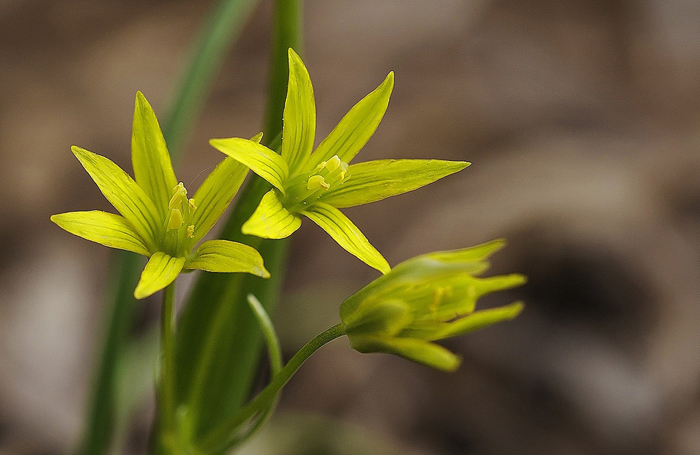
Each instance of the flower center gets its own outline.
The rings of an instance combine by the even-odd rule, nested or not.
[[[195,227],[193,223],[193,214],[197,207],[193,198],[187,198],[187,191],[182,181],[172,189],[173,194],[168,205],[169,213],[166,222],[166,226],[164,238],[165,251],[173,256],[184,257],[191,253]]]
[[[332,187],[343,182],[345,179],[348,168],[348,164],[344,162],[335,154],[330,160],[321,162],[316,168],[293,179],[287,190],[287,194],[282,204],[291,212],[296,212],[304,209],[320,198]]]

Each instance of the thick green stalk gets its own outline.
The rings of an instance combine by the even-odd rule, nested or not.
[[[109,309],[106,313],[105,336],[101,350],[80,449],[82,455],[107,454],[111,443],[115,417],[115,401],[118,360],[124,352],[136,304],[133,294],[143,262],[138,256],[127,252],[117,252],[113,260],[115,266],[112,273],[115,290],[109,300]],[[170,113],[162,124],[164,135],[174,159],[179,154],[210,89],[211,82],[218,72],[224,59],[258,0],[222,0],[216,5],[203,28],[197,45],[193,50],[191,60],[184,73],[174,99]]]
[[[243,190],[219,238],[246,243],[260,251],[272,276],[268,281],[249,275],[199,274],[180,319],[177,363],[187,367],[179,369],[178,386],[178,402],[191,415],[195,437],[204,434],[238,411],[248,399],[257,371],[262,345],[262,339],[258,325],[245,300],[248,293],[256,295],[268,313],[272,312],[279,295],[288,242],[284,240],[266,240],[241,234],[241,226],[251,215],[262,197],[270,188],[269,183],[253,176]],[[271,56],[270,93],[267,105],[264,142],[275,150],[280,145],[271,143],[281,134],[288,73],[287,48],[299,49],[301,30],[301,4],[299,0],[276,0]]]
[[[221,447],[226,445],[242,424],[259,412],[264,410],[277,396],[280,391],[308,358],[321,347],[331,341],[345,334],[342,322],[330,328],[317,336],[310,341],[295,354],[279,373],[275,375],[269,385],[264,388],[261,392],[234,416],[222,422],[211,431],[206,434],[198,445],[201,453],[214,453]]]

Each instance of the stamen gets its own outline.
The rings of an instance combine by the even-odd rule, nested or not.
[[[183,223],[183,219],[181,211],[176,208],[172,208],[170,214],[168,224],[168,230],[179,229]]]
[[[196,210],[197,206],[196,207],[194,198],[191,198],[188,200],[188,204],[191,211],[192,211]]]
[[[325,163],[326,167],[330,173],[334,171],[340,167],[341,163],[341,162],[340,158],[336,155],[334,155],[329,161]]]
[[[323,170],[326,166],[327,162],[326,161],[322,161],[322,162],[318,164],[314,171],[317,172]]]
[[[194,238],[194,225],[189,225],[187,228],[187,237],[190,238]]]
[[[317,175],[313,175],[315,176],[310,177],[307,183],[307,190],[316,190],[320,188],[329,189],[330,185],[326,182],[323,176]]]

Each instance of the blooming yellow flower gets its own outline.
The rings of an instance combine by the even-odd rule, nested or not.
[[[243,233],[266,238],[285,238],[300,228],[302,216],[308,217],[323,229],[345,249],[369,265],[386,274],[390,269],[389,264],[360,231],[339,209],[369,203],[416,189],[467,167],[471,163],[434,160],[383,160],[352,164],[348,164],[373,135],[385,113],[394,84],[394,74],[390,73],[381,85],[354,106],[314,151],[316,114],[313,90],[308,72],[298,55],[289,48],[289,81],[284,116],[281,155],[254,141],[239,138],[213,139],[209,142],[213,147],[241,162],[275,187],[263,197],[258,207],[242,228]]]
[[[224,159],[205,180],[193,197],[189,199],[186,187],[177,181],[158,121],[150,105],[142,93],[136,95],[132,134],[132,158],[135,180],[109,159],[75,146],[73,152],[107,199],[121,215],[98,211],[71,212],[54,215],[50,219],[66,231],[105,246],[134,252],[149,257],[133,296],[139,299],[144,298],[171,284],[183,269],[197,269],[215,272],[248,272],[266,278],[270,275],[264,267],[262,258],[256,250],[246,245],[224,240],[208,240],[193,251],[194,246],[207,234],[232,200],[247,174],[247,169],[231,158]]]

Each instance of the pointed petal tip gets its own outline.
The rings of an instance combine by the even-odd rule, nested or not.
[[[261,278],[266,278],[264,279],[270,278],[270,274],[268,270],[263,266],[255,266],[253,270],[253,274]]]
[[[288,50],[288,57],[291,63],[292,59],[301,61],[301,59],[297,52],[291,47],[289,47]]]
[[[512,320],[520,314],[521,314],[525,307],[525,303],[521,301],[517,301],[508,306],[510,309],[509,316],[508,314],[508,319]]]

